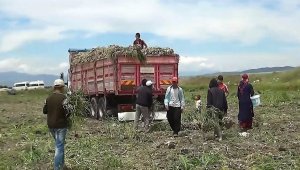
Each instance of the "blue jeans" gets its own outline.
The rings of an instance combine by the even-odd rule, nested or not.
[[[55,140],[55,150],[54,165],[54,169],[57,170],[63,169],[64,163],[64,148],[65,140],[67,129],[68,128],[61,128],[57,129],[55,128],[51,128],[50,131],[52,135]]]

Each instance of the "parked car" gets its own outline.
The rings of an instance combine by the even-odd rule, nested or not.
[[[14,84],[12,88],[12,89],[17,90],[27,90],[29,86],[29,82],[27,81],[23,82],[14,83]]]
[[[43,81],[39,80],[35,81],[33,81],[29,82],[29,85],[28,90],[37,89],[44,89],[45,88],[44,83]]]
[[[0,88],[0,92],[4,92],[9,90],[9,88]]]

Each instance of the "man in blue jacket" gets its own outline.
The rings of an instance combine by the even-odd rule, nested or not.
[[[180,130],[181,124],[181,114],[185,106],[185,102],[183,90],[182,88],[178,86],[178,79],[177,77],[173,77],[172,80],[172,85],[167,88],[165,96],[164,104],[167,111],[167,118],[170,125],[173,131],[173,136],[176,137],[177,137]]]

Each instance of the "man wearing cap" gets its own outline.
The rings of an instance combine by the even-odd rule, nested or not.
[[[65,85],[63,80],[62,79],[58,79],[54,81],[54,90],[52,94],[46,99],[45,104],[43,108],[43,113],[48,115],[47,116],[47,122],[49,130],[55,141],[55,151],[54,164],[54,168],[55,170],[64,168],[64,148],[65,138],[67,130],[67,111],[63,106],[64,101],[65,103],[66,96],[63,94]]]
[[[146,83],[146,86],[142,86],[139,88],[136,103],[136,111],[134,123],[134,128],[137,129],[138,127],[138,123],[141,115],[142,115],[144,120],[144,124],[145,132],[148,132],[149,130],[150,114],[149,109],[152,105],[153,100],[152,97],[152,86],[153,82],[150,80],[149,79]]]
[[[178,79],[177,77],[173,77],[172,80],[172,85],[168,87],[166,91],[164,103],[167,110],[167,118],[170,125],[173,131],[174,138],[175,137],[177,137],[180,130],[181,124],[181,114],[184,108],[185,104],[185,100],[183,90],[182,88],[178,86]]]

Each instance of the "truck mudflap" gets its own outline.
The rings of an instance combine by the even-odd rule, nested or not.
[[[135,113],[137,112],[122,112],[118,113],[118,120],[121,121],[133,121],[135,118]],[[167,119],[166,114],[167,116],[167,112],[165,111],[155,111],[157,112],[153,112],[155,113],[151,115],[153,115],[153,120],[165,120]],[[140,119],[141,121],[141,118]]]

